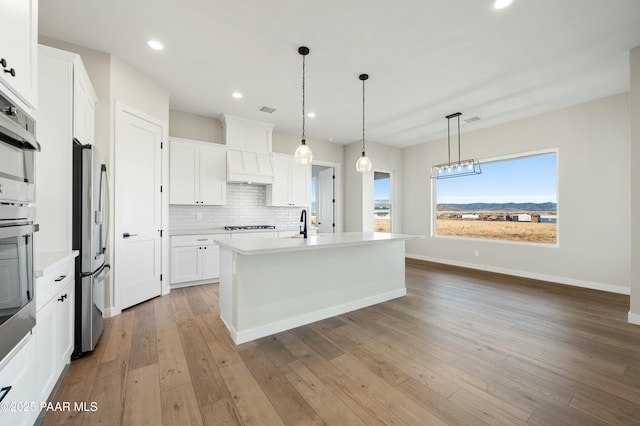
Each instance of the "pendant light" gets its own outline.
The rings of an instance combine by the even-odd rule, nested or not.
[[[303,61],[302,64],[302,130],[301,143],[296,150],[294,155],[296,163],[306,165],[308,165],[312,163],[313,154],[311,148],[306,144],[305,127],[305,57],[308,55],[310,51],[308,47],[302,46],[298,48],[298,52],[302,57]]]
[[[433,166],[431,176],[432,179],[442,179],[480,174],[481,174],[481,169],[479,161],[474,159],[466,160],[462,161],[460,151],[461,151],[460,134],[460,119],[461,113],[457,112],[446,116],[448,127],[448,163]],[[451,161],[450,132],[450,119],[455,118],[457,117],[458,135],[458,161],[453,163]]]
[[[365,81],[370,77],[366,74],[362,74],[358,76],[362,83],[362,103],[363,107],[362,112],[362,154],[357,160],[355,165],[356,171],[362,173],[366,172],[370,172],[372,168],[372,164],[370,160],[366,155],[365,150]]]

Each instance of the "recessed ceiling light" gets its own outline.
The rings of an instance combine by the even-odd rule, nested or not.
[[[313,112],[309,112],[307,115],[307,117],[312,118],[316,117],[316,114]]]
[[[232,97],[236,98],[237,99],[241,99],[243,97],[242,93],[236,91],[232,93]]]
[[[149,40],[147,43],[149,47],[155,50],[163,50],[164,48],[163,44],[160,42],[156,40]]]
[[[493,4],[493,8],[494,10],[498,10],[503,9],[507,7],[511,4],[513,0],[495,0]]]

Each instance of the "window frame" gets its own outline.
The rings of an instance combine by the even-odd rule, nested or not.
[[[536,247],[558,248],[560,245],[561,229],[559,217],[560,219],[560,151],[559,147],[555,147],[538,150],[514,153],[491,157],[483,158],[478,160],[481,166],[485,164],[536,156],[548,154],[556,154],[556,215],[558,219],[556,223],[556,239],[555,243],[546,243],[525,241],[505,240],[482,238],[466,237],[442,235],[437,235],[437,183],[438,179],[431,179],[431,201],[430,205],[431,209],[430,234],[431,238],[448,240],[487,243],[525,245]],[[467,179],[471,179],[475,176],[466,176]]]

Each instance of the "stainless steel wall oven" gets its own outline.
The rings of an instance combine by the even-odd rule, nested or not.
[[[35,222],[35,209],[31,205],[35,197],[35,175],[34,152],[41,150],[35,138],[35,121],[14,105],[0,93],[0,359],[4,358],[23,337],[29,333],[35,324],[34,263],[33,234],[39,229]]]

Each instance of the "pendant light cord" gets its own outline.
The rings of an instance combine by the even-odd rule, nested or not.
[[[365,152],[365,83],[366,79],[363,79],[362,82],[363,87],[362,96],[363,109],[362,120],[362,153],[364,156]]]
[[[302,136],[302,143],[305,143],[305,138],[306,140],[305,133],[305,59],[306,55],[303,54],[302,81]]]
[[[448,125],[448,162],[449,166],[451,164],[450,147],[450,117],[447,117]]]
[[[458,130],[458,150],[459,156],[458,163],[460,163],[461,159],[461,155],[460,132],[460,115],[457,116]]]

